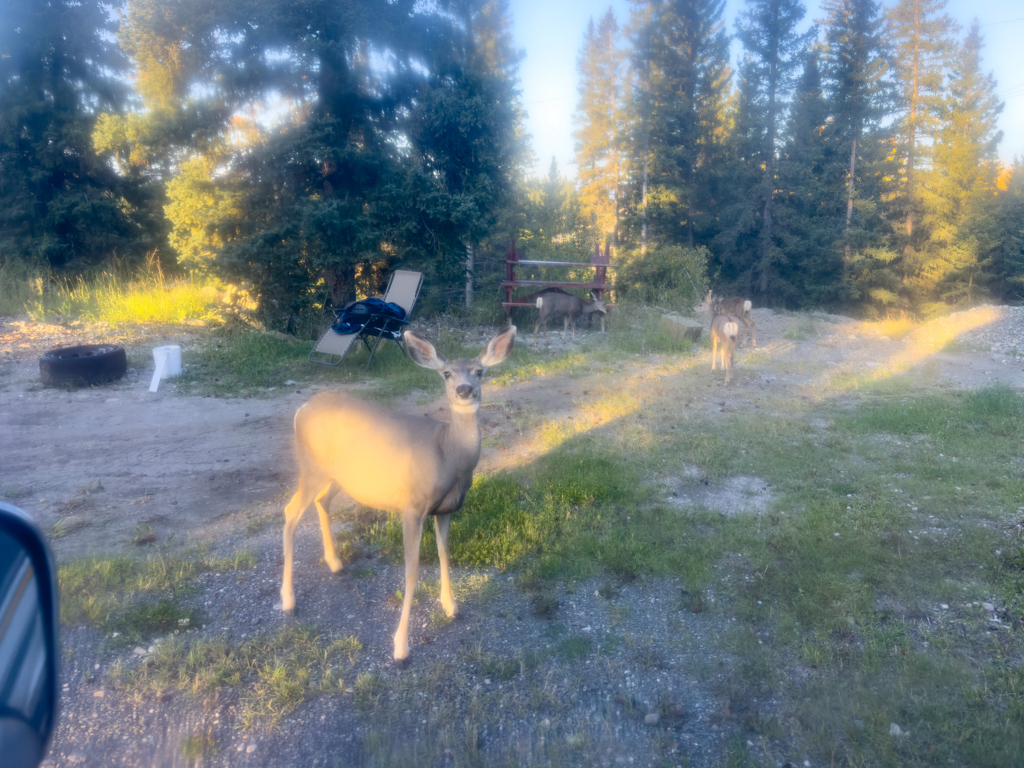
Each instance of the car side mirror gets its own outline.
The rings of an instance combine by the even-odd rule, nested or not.
[[[0,501],[0,760],[6,768],[36,768],[43,759],[56,722],[58,697],[58,638],[56,573],[49,548],[35,525],[24,511]]]

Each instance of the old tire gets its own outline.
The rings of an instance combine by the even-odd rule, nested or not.
[[[123,378],[127,370],[127,361],[125,349],[120,345],[84,345],[47,351],[39,359],[41,379],[44,386],[69,387],[86,386],[105,383]]]

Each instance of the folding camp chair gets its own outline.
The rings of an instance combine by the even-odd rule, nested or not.
[[[339,334],[329,326],[309,354],[309,361],[333,366],[341,362],[357,338],[361,339],[370,353],[366,366],[368,368],[375,352],[382,339],[392,339],[405,354],[401,341],[402,328],[409,322],[387,315],[375,314],[370,316],[361,330],[350,334]],[[411,314],[421,288],[423,278],[422,273],[403,270],[397,270],[392,273],[383,301],[396,304],[404,309],[408,318]],[[372,347],[368,341],[368,337],[376,337]]]

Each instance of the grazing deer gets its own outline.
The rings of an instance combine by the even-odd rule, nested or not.
[[[721,306],[723,314],[729,315],[743,323],[745,332],[745,337],[752,340],[752,346],[756,349],[756,325],[751,314],[752,304],[750,300],[741,297],[725,298],[714,296],[711,290],[704,301],[710,309],[712,303],[717,303]]]
[[[730,316],[724,313],[722,305],[716,301],[710,304],[712,349],[712,371],[716,371],[716,358],[718,345],[721,344],[722,365],[726,372],[725,384],[731,382],[731,372],[738,331],[738,323]]]
[[[539,315],[533,335],[533,347],[536,348],[536,341],[538,330],[543,326],[546,344],[550,345],[547,330],[547,320],[553,316],[564,315],[564,324],[562,338],[564,342],[566,333],[571,323],[573,334],[573,340],[576,340],[576,320],[578,316],[599,312],[604,316],[607,312],[607,307],[592,289],[590,302],[586,302],[574,295],[563,293],[548,293],[537,298],[536,305],[539,311]]]
[[[403,335],[410,355],[417,365],[436,370],[443,377],[451,413],[450,424],[429,418],[399,414],[339,392],[319,393],[297,411],[295,418],[295,446],[299,472],[298,490],[285,508],[282,610],[294,616],[295,600],[292,583],[294,534],[297,523],[312,501],[319,515],[327,565],[336,574],[343,568],[332,539],[328,510],[332,499],[340,489],[361,504],[402,516],[406,585],[400,622],[394,638],[394,659],[403,668],[409,655],[408,625],[418,573],[420,544],[425,518],[434,515],[440,565],[440,602],[449,618],[458,613],[451,591],[448,560],[448,536],[450,515],[462,506],[480,456],[481,436],[478,415],[484,369],[504,361],[512,350],[517,328],[510,326],[492,339],[478,358],[447,361],[431,344],[408,331]]]

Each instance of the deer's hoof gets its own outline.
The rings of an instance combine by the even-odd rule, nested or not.
[[[401,670],[405,670],[409,668],[410,664],[410,660],[408,656],[401,659],[395,659],[395,665],[397,669]]]
[[[297,610],[294,605],[288,608],[282,608],[282,612],[286,617],[293,618],[297,615]]]
[[[338,575],[342,572],[343,566],[341,560],[337,559],[333,561],[327,561],[328,566],[333,574]]]

